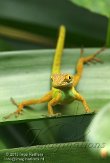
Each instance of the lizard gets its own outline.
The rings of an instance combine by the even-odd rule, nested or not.
[[[17,110],[13,113],[17,116],[22,113],[23,109],[27,106],[29,106],[35,104],[43,103],[47,102],[48,104],[48,116],[51,117],[55,116],[59,116],[62,114],[60,113],[55,113],[53,109],[54,109],[53,107],[58,104],[62,105],[63,104],[67,104],[72,102],[76,100],[80,101],[83,105],[87,114],[91,112],[91,110],[87,103],[85,99],[75,88],[78,84],[82,75],[84,64],[94,61],[99,62],[101,62],[102,61],[98,58],[96,58],[96,55],[100,53],[105,49],[103,48],[102,48],[95,53],[85,57],[82,57],[83,51],[83,49],[81,49],[81,55],[77,63],[76,68],[76,73],[73,75],[72,75],[68,73],[62,73],[60,72],[61,60],[63,52],[65,37],[66,29],[64,25],[62,25],[60,26],[59,35],[55,52],[53,64],[52,72],[51,76],[52,86],[51,90],[42,97],[38,99],[34,99],[22,101],[21,103],[17,104],[13,98],[11,98],[12,103],[17,106]]]

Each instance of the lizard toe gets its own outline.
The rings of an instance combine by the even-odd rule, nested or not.
[[[49,117],[59,117],[63,114],[59,113],[57,113],[49,115]]]

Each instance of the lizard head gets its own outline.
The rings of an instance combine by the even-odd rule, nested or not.
[[[63,89],[64,88],[68,88],[72,87],[73,81],[73,76],[69,74],[54,74],[51,76],[52,82],[52,86],[55,88]]]

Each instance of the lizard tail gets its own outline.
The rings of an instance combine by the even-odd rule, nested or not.
[[[65,38],[65,36],[66,30],[64,25],[61,25],[60,28],[59,35],[58,39],[55,53],[54,58],[52,70],[52,74],[59,73],[60,73],[61,59],[63,51],[64,44]]]

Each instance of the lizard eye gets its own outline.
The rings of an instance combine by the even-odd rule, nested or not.
[[[67,75],[66,78],[66,80],[71,80],[72,79],[70,75]]]

